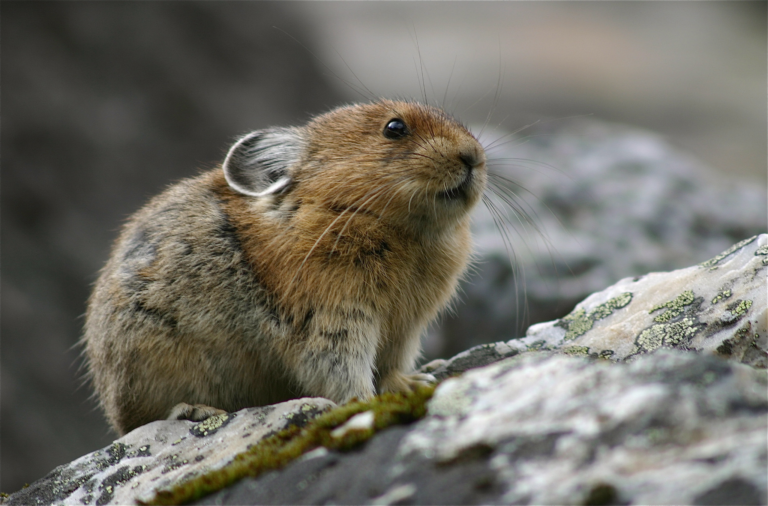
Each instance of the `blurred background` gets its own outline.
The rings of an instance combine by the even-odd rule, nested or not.
[[[78,343],[88,294],[123,220],[171,182],[217,165],[235,135],[266,126],[298,124],[339,104],[381,96],[426,99],[442,106],[465,122],[510,132],[536,121],[552,124],[583,117],[634,125],[655,131],[670,147],[686,152],[719,174],[713,181],[729,180],[763,192],[766,186],[766,2],[494,2],[490,3],[44,2],[0,2],[1,217],[0,464],[0,491],[11,492],[39,478],[55,467],[108,444],[114,439],[81,378]],[[437,356],[457,350],[436,343],[433,331],[429,354]],[[541,172],[556,184],[569,184],[556,167]],[[765,228],[764,201],[749,208],[763,218],[758,227]],[[687,258],[662,264],[667,268],[687,266]],[[620,272],[603,280],[609,283],[636,272]],[[720,251],[697,251],[699,262]],[[728,236],[736,240],[752,229],[747,227]],[[560,316],[573,306],[558,306]]]

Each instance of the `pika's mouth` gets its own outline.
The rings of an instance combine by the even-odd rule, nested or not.
[[[468,197],[468,192],[473,180],[472,170],[468,170],[465,177],[459,185],[444,191],[437,193],[438,198],[445,200],[459,200],[457,199],[466,200]]]

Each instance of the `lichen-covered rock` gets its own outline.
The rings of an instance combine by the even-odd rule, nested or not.
[[[558,355],[524,354],[443,382],[428,405],[430,416],[417,425],[400,444],[401,459],[415,454],[446,465],[473,455],[483,455],[500,485],[499,501],[509,504],[589,504],[596,494],[608,499],[600,504],[712,504],[711,497],[726,499],[720,504],[765,504],[768,481],[768,398],[765,372],[712,357],[667,351],[641,357],[627,365]],[[728,499],[718,495],[720,491],[731,488],[735,494]],[[401,475],[400,481],[407,484],[407,475]]]
[[[473,232],[478,260],[471,276],[462,285],[462,301],[433,334],[429,350],[435,356],[450,357],[474,345],[520,337],[529,324],[561,318],[577,301],[625,277],[670,270],[698,263],[745,238],[768,230],[768,194],[764,187],[747,182],[722,178],[699,162],[678,151],[655,134],[631,127],[584,118],[540,123],[513,135],[483,130],[492,172],[518,183],[518,187],[496,177],[490,184],[509,188],[503,198],[515,201],[519,207],[515,212],[500,199],[495,199],[497,211],[508,217],[507,244],[493,213],[481,205],[473,217]],[[532,223],[519,214],[520,209],[530,215]]]
[[[765,504],[768,473],[768,376],[765,371],[707,355],[662,349],[625,363],[544,352],[527,352],[445,381],[435,392],[426,418],[410,426],[398,426],[384,430],[355,451],[343,452],[317,448],[280,470],[245,479],[199,500],[196,504],[539,504]],[[139,472],[135,464],[159,467],[173,462],[174,434],[166,440],[165,449],[150,457],[152,443],[119,441],[111,447],[61,468],[10,498],[10,504],[117,504],[164,483],[164,476],[153,481],[150,469]],[[188,469],[176,471],[175,479],[195,475],[187,461],[199,443],[193,433],[205,433],[202,425],[185,422],[157,422],[151,425],[182,424],[190,453],[180,459]],[[242,412],[218,432],[223,447],[242,437],[242,430],[232,430]]]
[[[516,350],[557,349],[569,354],[597,356],[614,360],[623,360],[664,347],[703,351],[762,368],[768,367],[768,234],[741,241],[717,256],[696,266],[665,273],[653,273],[634,278],[627,278],[604,290],[588,297],[564,318],[530,327],[525,338],[509,341],[506,345]]]
[[[380,433],[358,451],[345,453],[317,449],[279,471],[247,479],[203,499],[196,504],[697,504],[765,504],[768,475],[768,413],[766,372],[715,357],[674,350],[660,350],[626,364],[543,352],[525,353],[444,381],[429,404],[429,416],[409,427],[396,427]]]
[[[45,477],[7,498],[6,505],[34,505],[61,504],[84,505],[133,504],[137,498],[146,499],[153,497],[156,490],[222,467],[231,461],[235,456],[256,444],[262,439],[291,425],[302,425],[318,414],[336,405],[331,401],[318,398],[304,398],[270,406],[244,409],[235,413],[215,416],[198,423],[187,421],[157,421],[136,429],[105,448],[84,456],[67,465],[59,466]]]
[[[515,347],[503,342],[499,342],[475,346],[447,360],[441,359],[437,359],[425,364],[420,368],[420,372],[429,373],[436,377],[439,381],[452,376],[460,374],[467,370],[480,367],[491,364],[505,358],[517,355],[523,351],[520,347]]]
[[[654,273],[634,278],[627,278],[612,286],[585,299],[568,315],[561,319],[530,326],[525,338],[475,346],[447,360],[438,359],[424,365],[421,370],[442,379],[528,351],[549,350],[569,354],[604,358],[616,361],[628,359],[661,347],[703,351],[761,368],[768,366],[768,235],[761,235],[741,241],[700,265],[665,273]]]

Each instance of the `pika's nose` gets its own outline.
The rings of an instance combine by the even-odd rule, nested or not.
[[[464,149],[459,154],[459,159],[464,166],[466,168],[471,170],[477,166],[480,162],[478,154],[476,150],[472,149]]]

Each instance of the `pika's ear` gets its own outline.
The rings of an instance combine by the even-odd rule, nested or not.
[[[304,147],[303,139],[298,129],[282,128],[253,131],[240,138],[229,151],[222,166],[227,181],[231,188],[243,194],[258,197],[279,193],[291,184],[292,177],[288,169],[300,160]]]

